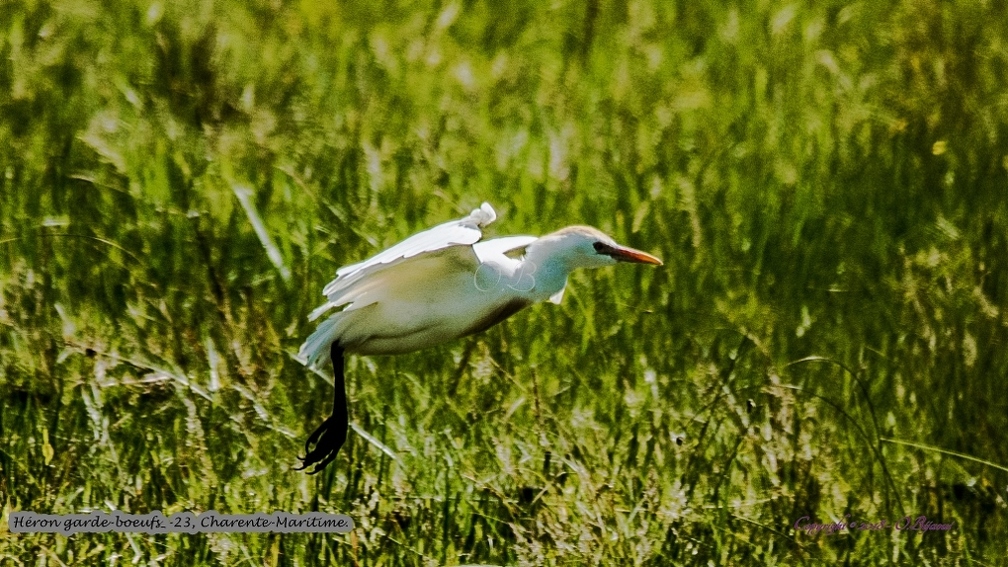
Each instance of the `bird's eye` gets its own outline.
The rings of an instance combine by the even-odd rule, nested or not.
[[[594,250],[598,253],[604,253],[607,249],[608,247],[602,242],[597,241],[593,244]]]

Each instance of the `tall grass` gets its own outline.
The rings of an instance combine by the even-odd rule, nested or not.
[[[998,564],[1007,549],[1008,377],[1008,127],[1006,9],[998,2],[895,3],[525,2],[246,3],[191,0],[177,3],[99,2],[5,4],[0,31],[0,503],[9,511],[327,511],[350,514],[358,526],[351,534],[1,535],[0,563],[45,565],[128,562],[150,564],[656,564]],[[590,224],[666,260],[661,270],[622,269],[575,275],[562,305],[537,307],[478,337],[400,357],[350,358],[348,374],[354,432],[339,459],[317,478],[292,470],[306,436],[328,412],[332,386],[291,359],[312,326],[305,320],[334,271],[416,231],[463,214],[486,199],[498,209],[497,234],[545,233],[568,224]],[[951,532],[809,535],[792,527],[801,515],[829,522],[847,516],[868,522],[921,515],[956,526]]]

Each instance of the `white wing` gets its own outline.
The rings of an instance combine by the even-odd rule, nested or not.
[[[486,263],[515,250],[526,247],[539,238],[532,236],[511,236],[481,241],[473,245],[473,249],[477,257],[481,263]]]
[[[330,300],[310,313],[309,319],[314,320],[330,309],[347,303],[353,299],[347,293],[353,284],[366,276],[382,269],[388,265],[423,253],[430,252],[458,245],[473,245],[483,237],[481,229],[496,220],[496,213],[488,203],[484,202],[481,207],[472,211],[467,217],[447,222],[416,234],[364,261],[339,268],[335,279],[325,286],[322,293]]]

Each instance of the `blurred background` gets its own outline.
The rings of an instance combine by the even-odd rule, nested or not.
[[[1006,551],[1008,495],[1008,312],[1008,10],[1003,2],[646,2],[306,2],[210,0],[37,2],[16,0],[0,7],[0,505],[8,511],[322,512],[348,513],[358,526],[351,534],[11,535],[0,537],[0,563],[270,564],[761,564],[797,563],[995,565]],[[665,267],[576,273],[561,306],[538,306],[479,336],[412,355],[348,359],[352,431],[342,455],[318,477],[292,470],[308,433],[330,412],[332,384],[291,359],[313,326],[305,319],[336,270],[429,226],[462,216],[486,199],[499,211],[491,235],[542,234],[570,224],[589,224],[664,259]],[[848,518],[871,523],[919,516],[955,526],[948,532],[856,531],[826,537],[793,528],[802,515],[824,522]]]

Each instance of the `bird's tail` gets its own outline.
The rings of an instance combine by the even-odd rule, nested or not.
[[[297,358],[301,362],[307,366],[319,369],[328,364],[330,360],[330,347],[337,337],[337,328],[340,312],[321,322],[316,329],[300,347]]]

